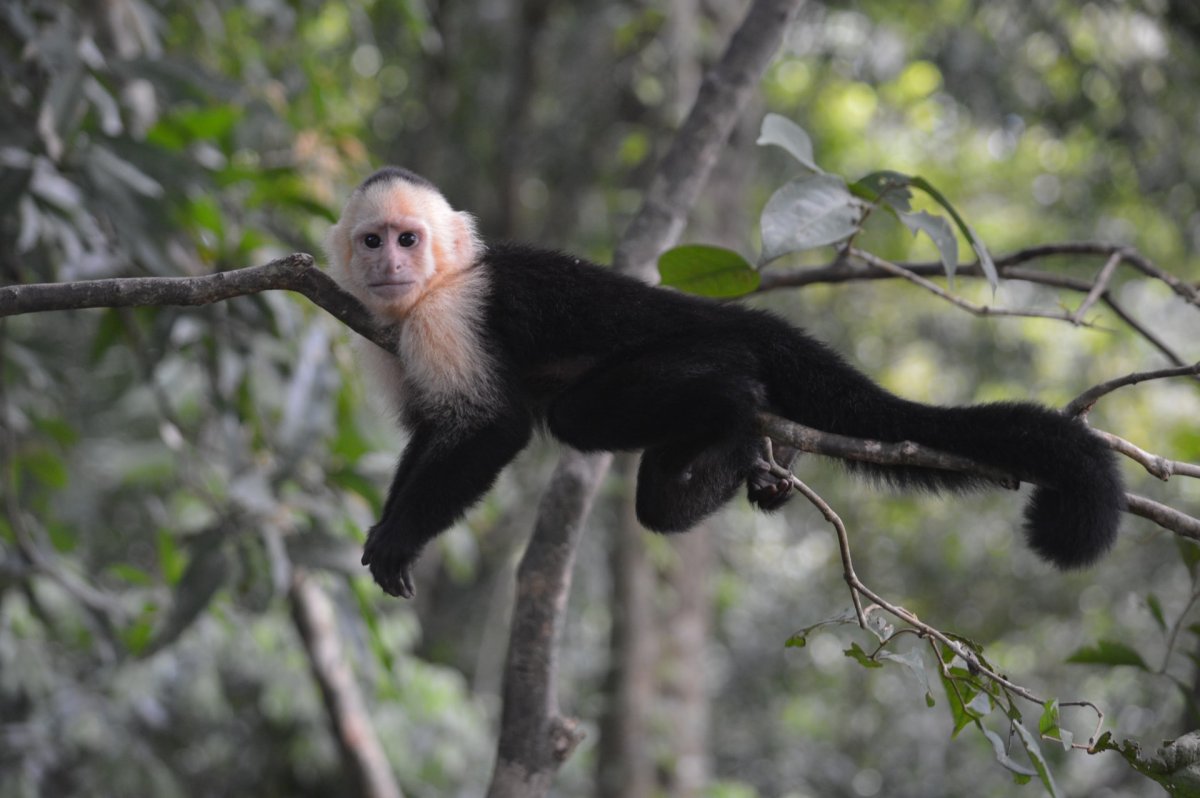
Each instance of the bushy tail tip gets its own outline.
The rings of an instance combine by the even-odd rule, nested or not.
[[[1040,556],[1064,570],[1084,567],[1096,561],[1110,549],[1115,541],[1124,502],[1121,484],[1111,460],[1105,452],[1104,461],[1100,468],[1087,469],[1073,485],[1056,488],[1041,486],[1036,487],[1025,510],[1025,533],[1029,546]]]

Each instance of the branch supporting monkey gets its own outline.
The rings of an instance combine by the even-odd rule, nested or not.
[[[368,177],[352,194],[326,242],[334,277],[382,322],[399,325],[399,356],[363,342],[363,352],[411,433],[379,520],[369,532],[362,560],[386,593],[409,598],[415,593],[410,569],[424,546],[478,501],[538,428],[582,451],[641,451],[636,508],[643,525],[660,532],[685,531],[729,501],[745,484],[750,502],[768,512],[787,502],[789,488],[765,459],[756,416],[765,411],[826,432],[887,442],[911,441],[1037,481],[1025,514],[1026,539],[1037,553],[1064,569],[1089,564],[1112,546],[1123,501],[1122,484],[1111,454],[1083,423],[1033,403],[1015,402],[940,408],[902,399],[885,391],[817,340],[772,314],[656,288],[571,256],[522,245],[482,241],[469,214],[454,210],[432,183],[408,170],[390,166]],[[989,484],[976,476],[932,468],[851,463],[849,467],[906,488],[964,490]]]

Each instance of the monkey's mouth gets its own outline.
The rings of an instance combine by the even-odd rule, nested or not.
[[[385,281],[367,284],[371,292],[386,297],[393,297],[401,295],[408,292],[414,284],[412,280],[396,280],[392,281]]]

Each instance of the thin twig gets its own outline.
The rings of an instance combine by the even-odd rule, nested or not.
[[[1047,311],[1010,309],[979,304],[950,293],[933,282],[908,269],[860,249],[853,248],[850,255],[874,267],[909,281],[957,307],[978,316],[1041,318],[1067,321],[1078,326],[1092,327],[1091,323],[1081,321],[1062,311],[1054,312]]]
[[[1070,315],[1069,320],[1077,324],[1081,322],[1083,314],[1107,291],[1112,276],[1124,257],[1124,250],[1116,250],[1110,256],[1101,270],[1090,291],[1075,312]]]
[[[833,526],[837,535],[843,567],[843,576],[850,590],[859,624],[864,629],[868,628],[860,597],[865,597],[875,606],[908,624],[922,637],[937,641],[948,647],[957,657],[967,664],[969,670],[1000,686],[1005,692],[1041,706],[1045,704],[1045,700],[989,667],[976,653],[948,634],[920,620],[915,613],[888,601],[865,585],[858,577],[852,565],[848,532],[840,517],[825,500],[793,474],[781,469],[793,488],[806,497]],[[1068,702],[1060,702],[1060,706],[1078,706],[1091,708],[1099,718],[1098,727],[1089,742],[1089,749],[1098,737],[1105,716],[1099,707],[1090,701],[1079,700]],[[937,656],[938,663],[942,662],[941,656]]]
[[[1141,465],[1153,476],[1163,481],[1167,481],[1174,475],[1200,478],[1200,466],[1184,462],[1171,460],[1144,450],[1124,438],[1092,428],[1092,432],[1105,440],[1111,449],[1125,455]]]
[[[1200,360],[1192,365],[1166,369],[1133,373],[1104,382],[1085,391],[1065,406],[1064,412],[1069,415],[1078,417],[1087,414],[1100,398],[1120,388],[1138,384],[1142,382],[1184,376],[1200,376]]]
[[[860,627],[866,630],[868,625],[859,596],[854,587],[859,583],[853,567],[847,531],[839,516],[826,501],[788,470],[777,463],[774,456],[774,444],[770,438],[765,438],[767,460],[771,468],[772,475],[789,481],[792,487],[804,495],[823,515],[834,527],[837,534],[843,567],[843,576],[851,590],[853,604]]]
[[[1003,278],[1079,292],[1087,294],[1094,288],[1094,282],[1020,266],[1034,260],[1058,256],[1103,256],[1110,259],[1116,251],[1121,253],[1123,262],[1128,262],[1155,279],[1161,279],[1177,293],[1195,304],[1195,297],[1200,291],[1149,264],[1139,253],[1127,247],[1096,242],[1066,242],[1025,248],[995,259],[997,270]],[[758,291],[762,292],[790,287],[901,278],[908,279],[904,273],[922,277],[938,277],[946,274],[942,262],[897,262],[892,264],[902,271],[862,261],[850,261],[843,250],[839,250],[834,260],[823,266],[789,269],[771,268],[764,270]],[[1101,298],[1106,306],[1133,331],[1157,349],[1173,364],[1183,366],[1187,361],[1128,312],[1114,298],[1111,291],[1104,291]],[[983,279],[985,272],[977,261],[958,267],[956,275]],[[1059,315],[1052,318],[1073,322],[1068,316]]]
[[[1166,284],[1179,296],[1189,303],[1200,307],[1200,289],[1181,280],[1174,275],[1155,266],[1143,255],[1132,249],[1123,250],[1123,258],[1144,274]]]

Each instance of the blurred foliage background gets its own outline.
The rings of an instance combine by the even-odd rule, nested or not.
[[[0,515],[0,795],[343,795],[340,756],[290,612],[289,574],[298,567],[320,574],[397,780],[409,796],[480,795],[489,778],[512,573],[555,451],[543,441],[521,457],[485,502],[422,560],[416,603],[386,600],[357,566],[357,548],[377,509],[402,439],[353,368],[347,331],[299,298],[269,293],[206,307],[53,313],[9,319],[0,326],[3,511]],[[316,251],[346,192],[374,166],[398,162],[430,177],[492,237],[518,237],[605,261],[655,162],[745,6],[700,0],[484,0],[253,0],[6,1],[0,8],[0,279],[7,283],[118,276],[199,274],[251,265],[294,250]],[[811,132],[822,166],[853,178],[883,167],[925,176],[953,200],[996,254],[1043,242],[1090,239],[1128,243],[1183,279],[1200,279],[1200,14],[1191,0],[809,3],[728,150],[685,238],[755,252],[758,212],[792,167],[780,152],[753,146],[763,114],[774,110]],[[951,738],[952,722],[901,669],[864,670],[842,655],[854,633],[828,631],[797,651],[782,646],[792,632],[848,606],[834,539],[811,507],[799,502],[769,519],[736,504],[698,533],[707,567],[681,581],[703,587],[698,607],[681,602],[678,542],[639,535],[657,583],[640,596],[663,644],[645,664],[655,680],[641,755],[655,794],[732,796],[1000,796],[1017,790],[982,737]],[[864,488],[831,463],[808,459],[797,472],[845,515],[865,580],[935,624],[986,642],[991,660],[1039,693],[1098,702],[1117,736],[1157,743],[1198,727],[1194,574],[1169,535],[1131,518],[1114,554],[1085,573],[1058,574],[1034,559],[1014,533],[1020,509],[1014,495],[900,498]],[[907,285],[881,281],[778,292],[751,300],[801,322],[895,391],[939,404],[1019,396],[1060,404],[1104,378],[1164,365],[1161,355],[1102,312],[1086,331],[1050,321],[974,319]],[[561,701],[591,732],[559,777],[558,795],[612,794],[611,729],[622,623],[612,612],[628,485],[615,475],[599,502],[580,553],[563,653]],[[1100,403],[1091,422],[1177,460],[1200,460],[1200,396],[1193,381],[1130,388]],[[1059,783],[1070,795],[1160,795],[1117,757],[1048,750]],[[1187,359],[1196,360],[1200,324],[1164,286],[1120,278],[1117,295]],[[1101,639],[1119,640],[1141,652],[1147,668],[1065,664],[1072,651]],[[929,258],[934,251],[896,225],[877,225],[861,243],[886,258]],[[1129,468],[1131,488],[1196,514],[1200,490],[1183,479],[1161,485]],[[1005,282],[996,301],[1047,308],[1068,299],[1043,289]],[[1090,279],[1101,263],[1060,258],[1052,267]],[[684,757],[675,745],[684,716],[703,743]],[[688,622],[708,630],[698,643],[671,648]],[[957,289],[990,302],[991,290],[960,279]]]

